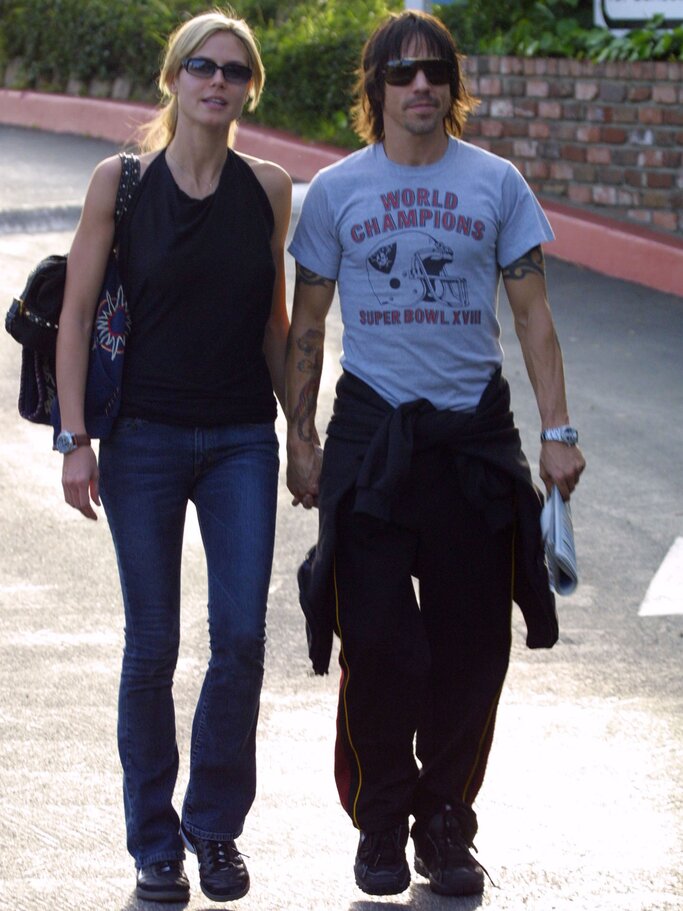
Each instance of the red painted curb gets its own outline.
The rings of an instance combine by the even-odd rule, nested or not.
[[[106,140],[124,145],[134,143],[138,129],[152,118],[156,110],[153,105],[0,89],[0,123],[66,133],[72,133]],[[297,181],[310,181],[320,168],[333,163],[346,154],[345,150],[297,139],[282,132],[252,125],[240,125],[237,132],[236,148],[245,153],[277,162]]]
[[[349,153],[348,150],[302,140],[280,131],[258,126],[240,124],[238,129],[235,146],[238,151],[279,163],[296,181],[309,182],[320,169],[336,162]]]
[[[9,124],[55,132],[72,133],[124,144],[132,141],[137,128],[151,118],[153,111],[151,106],[123,102],[21,91],[0,89],[0,123]]]
[[[570,207],[544,199],[543,206],[557,238],[547,249],[550,255],[594,270],[601,273],[678,296],[683,296],[683,242],[673,237],[655,234],[644,229],[586,212],[578,212]]]
[[[549,255],[589,268],[601,273],[674,295],[683,296],[683,241],[544,199],[543,204],[556,234],[556,240],[548,249]],[[136,130],[153,116],[154,107],[143,104],[0,89],[0,123],[89,136],[123,144],[134,142]],[[345,150],[300,140],[283,132],[256,126],[240,125],[235,146],[240,151],[277,162],[297,181],[309,181],[320,168],[333,163],[346,154]]]

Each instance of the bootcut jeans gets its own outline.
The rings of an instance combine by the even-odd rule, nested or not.
[[[208,615],[210,658],[193,719],[190,752],[190,775],[182,811],[184,828],[196,836],[219,841],[239,836],[256,789],[255,737],[264,664],[266,607],[273,553],[279,460],[277,439],[272,423],[203,427],[177,427],[138,419],[120,418],[111,436],[100,444],[100,490],[117,557],[125,615],[125,638],[119,696],[118,743],[123,770],[123,786],[128,848],[138,867],[160,861],[184,858],[178,816],[172,804],[179,763],[172,686],[179,649],[181,560],[187,502],[195,503],[208,571]]]

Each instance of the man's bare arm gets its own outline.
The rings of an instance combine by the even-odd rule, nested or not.
[[[322,457],[315,420],[324,353],[325,320],[334,296],[335,282],[309,270],[297,263],[295,289],[291,325],[287,344],[286,367],[286,411],[288,426],[287,453],[288,457],[287,482],[296,506],[299,502],[307,508],[317,505],[318,488]]]
[[[525,363],[539,409],[542,429],[569,423],[562,355],[547,297],[544,260],[541,247],[537,246],[503,269],[502,273]],[[579,447],[569,447],[562,443],[550,441],[542,444],[540,460],[540,474],[548,490],[555,483],[564,498],[568,499],[586,465]]]
[[[311,328],[295,340],[290,337],[289,341],[297,347],[293,355],[297,372],[305,382],[299,388],[298,400],[291,402],[291,410],[288,408],[288,419],[299,440],[306,442],[313,442],[313,430],[323,358],[324,344],[324,333],[319,330]]]

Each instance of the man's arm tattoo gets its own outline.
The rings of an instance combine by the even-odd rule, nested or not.
[[[306,268],[297,262],[296,265],[296,283],[299,283],[311,286],[329,286],[334,285],[334,281],[321,276],[313,271]]]
[[[503,269],[502,273],[504,280],[520,280],[530,274],[536,274],[545,277],[544,260],[542,250],[540,246],[536,246],[521,257]]]
[[[303,356],[296,362],[296,369],[301,373],[310,374],[310,378],[305,383],[301,389],[298,401],[291,411],[289,417],[291,423],[295,425],[299,439],[305,442],[313,442],[313,436],[310,429],[312,425],[310,420],[315,413],[322,368],[324,344],[324,333],[310,328],[295,343],[298,350]]]
[[[289,412],[289,422],[296,427],[298,438],[305,442],[313,442],[313,418],[315,413],[322,369],[324,345],[324,332],[314,329],[309,329],[295,341],[291,336],[288,342],[288,355],[295,346],[299,359],[296,363],[297,372],[310,375],[301,388],[298,401]],[[295,298],[296,300],[296,287],[303,285],[328,289],[333,289],[336,281],[324,277],[296,262]]]

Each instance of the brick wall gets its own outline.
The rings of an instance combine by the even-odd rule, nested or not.
[[[646,62],[597,64],[563,59],[532,59],[480,56],[465,60],[471,89],[482,101],[467,125],[466,139],[514,162],[540,196],[670,234],[683,236],[683,63]]]

